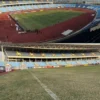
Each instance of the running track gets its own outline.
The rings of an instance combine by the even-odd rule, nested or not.
[[[12,13],[10,12],[0,14],[0,41],[5,42],[20,43],[31,43],[35,42],[39,43],[43,42],[50,41],[58,39],[64,38],[65,36],[61,34],[63,32],[68,29],[70,29],[74,31],[75,32],[86,26],[86,25],[92,21],[93,21],[94,17],[96,16],[96,12],[92,10],[79,8],[61,8],[67,10],[71,9],[69,10],[79,11],[86,12],[81,15],[72,19],[66,21],[52,26],[39,30],[42,32],[38,34],[34,32],[35,33],[30,32],[29,34],[28,32],[26,33],[18,34],[15,29],[16,29],[15,24],[15,23],[12,19],[8,17],[9,13]],[[19,11],[22,13],[23,13],[23,11]],[[94,14],[94,16],[90,16],[93,14]],[[12,23],[12,27],[11,25]]]

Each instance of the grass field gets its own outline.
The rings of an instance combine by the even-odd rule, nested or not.
[[[18,22],[23,29],[26,30],[30,30],[32,31],[36,29],[41,29],[46,27],[51,26],[58,23],[68,20],[74,17],[78,16],[82,14],[82,12],[78,12],[65,10],[48,10],[50,11],[46,11],[32,12],[20,14],[13,14],[11,15],[13,18],[18,20]]]
[[[3,75],[0,76],[0,100],[54,100],[45,90],[40,84],[35,77],[37,77],[45,86],[47,88],[53,92],[59,99],[55,99],[58,100],[100,100],[100,66],[90,66],[88,67],[79,67],[67,68],[49,69],[35,69],[19,71],[14,72]]]

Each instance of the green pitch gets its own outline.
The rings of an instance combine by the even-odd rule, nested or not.
[[[34,76],[35,76],[49,89],[54,93],[55,93],[60,100],[100,100],[100,66],[89,66],[87,67],[79,67],[63,68],[45,69],[34,69],[19,71],[14,72],[10,73],[0,76],[0,100],[54,100],[45,90],[35,78]]]
[[[82,12],[71,11],[65,10],[48,10],[50,11],[46,11],[32,12],[20,14],[13,14],[11,15],[13,18],[18,20],[18,22],[23,29],[26,30],[30,30],[32,31],[36,29],[41,29],[46,27],[51,26],[58,23],[71,19],[74,17],[78,16],[82,14]]]

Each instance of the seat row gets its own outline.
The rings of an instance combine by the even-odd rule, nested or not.
[[[4,6],[0,6],[0,12],[5,12],[14,11],[27,10],[32,10],[39,9],[43,8],[41,9],[46,8],[56,8],[63,7],[61,8],[65,7],[70,8],[68,7],[81,8],[85,8],[95,10],[97,13],[97,18],[100,18],[100,6],[99,5],[95,5],[81,4],[40,4],[42,5],[38,4],[39,5],[31,4],[25,5],[24,3],[23,5],[21,4],[17,5],[13,5],[9,6],[11,5],[7,6],[2,7]],[[21,2],[22,2],[22,1],[21,0]]]
[[[91,59],[89,60],[77,60],[67,61],[69,60],[63,61],[64,60],[56,61],[40,61],[30,62],[32,61],[28,62],[6,62],[6,65],[4,62],[0,62],[0,66],[4,66],[8,65],[15,69],[19,69],[20,67],[29,68],[38,68],[43,67],[44,68],[48,66],[58,67],[63,66],[67,67],[72,66],[77,66],[82,65],[86,66],[87,65],[91,65],[100,64],[100,59]]]
[[[26,10],[32,10],[33,8],[33,10],[37,9],[50,8],[55,8],[60,6],[65,7],[67,5],[63,4],[62,5],[58,4],[46,4],[44,5],[23,5],[19,6],[21,5],[18,6],[14,5],[16,6],[12,6],[0,7],[0,11],[3,12],[15,11]]]
[[[17,56],[22,57],[20,56],[27,57],[74,57],[78,56],[76,57],[81,56],[96,56],[100,55],[100,53],[98,52],[82,53],[40,53],[30,52],[26,52],[12,51],[6,51],[6,56]]]

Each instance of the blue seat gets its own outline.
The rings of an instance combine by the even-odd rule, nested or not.
[[[0,66],[5,66],[4,62],[2,61],[0,61]]]
[[[25,62],[25,63],[27,67],[27,68],[31,68],[35,67],[34,63],[32,62]]]
[[[6,7],[0,7],[0,11],[3,12],[7,12],[5,8]]]
[[[11,68],[20,67],[21,62],[7,62],[7,64],[9,64],[13,67]]]

